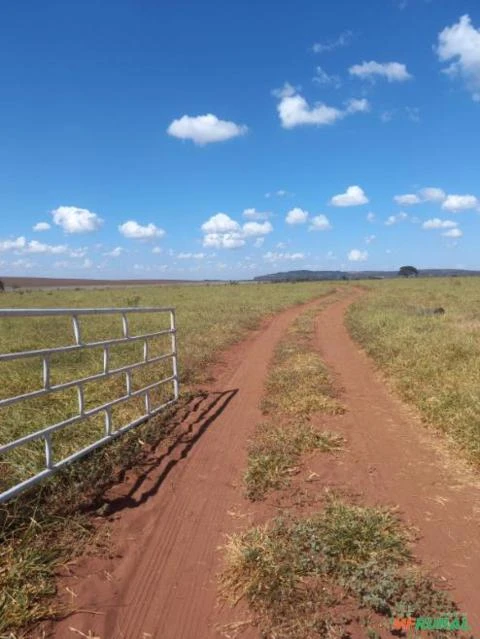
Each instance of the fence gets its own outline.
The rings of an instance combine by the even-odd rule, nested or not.
[[[178,400],[179,391],[177,361],[175,308],[132,308],[68,309],[0,309],[0,318],[23,318],[64,316],[71,318],[74,344],[56,347],[0,354],[0,363],[28,358],[40,360],[42,383],[41,388],[25,393],[0,399],[0,409],[21,402],[76,387],[78,398],[78,414],[30,433],[0,446],[0,463],[4,454],[34,441],[43,440],[45,460],[44,469],[0,493],[0,503],[4,502],[29,487],[51,475],[59,469],[144,422]],[[51,384],[51,357],[60,354],[94,348],[101,349],[103,356],[100,373],[57,384]],[[85,419],[104,413],[104,436],[58,461],[54,461],[52,438],[54,432],[81,424]],[[84,398],[84,384],[125,374],[125,385],[124,394],[93,408],[86,409]],[[88,342],[82,340],[82,318],[97,315],[119,315],[122,337]],[[171,358],[172,374],[136,390],[132,389],[132,371]],[[129,315],[151,313],[159,316],[169,314],[169,328],[135,335],[129,333]],[[144,413],[133,421],[114,429],[112,422],[112,408],[136,397],[144,398]],[[113,369],[110,365],[110,354],[112,347],[135,342],[143,343],[143,358],[139,361]],[[170,334],[171,351],[149,358],[149,344],[151,339]],[[151,393],[169,382],[172,386],[171,398],[159,405],[152,406]]]

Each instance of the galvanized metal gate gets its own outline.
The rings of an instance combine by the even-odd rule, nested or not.
[[[4,454],[34,441],[43,440],[45,461],[43,470],[0,493],[0,503],[4,502],[32,485],[36,484],[56,471],[144,422],[178,400],[179,391],[177,356],[175,308],[129,307],[125,308],[59,309],[0,309],[0,318],[23,318],[65,316],[71,319],[73,332],[73,343],[65,346],[0,354],[0,363],[29,359],[40,361],[42,383],[40,387],[29,392],[0,399],[0,409],[22,402],[72,388],[76,388],[78,397],[78,413],[74,416],[44,427],[0,446],[0,463]],[[59,384],[51,384],[51,357],[58,354],[84,350],[93,348],[100,349],[102,353],[101,372]],[[62,459],[54,461],[52,438],[54,432],[76,426],[90,417],[104,413],[104,433],[102,437]],[[84,384],[109,378],[115,375],[125,375],[124,394],[92,408],[86,409],[84,398]],[[118,315],[122,337],[89,342],[82,339],[82,318],[97,315]],[[136,390],[132,390],[132,371],[167,359],[171,359],[171,375],[154,381]],[[136,397],[144,398],[144,411],[142,415],[129,423],[114,428],[112,422],[112,407]],[[133,314],[151,313],[155,317],[168,316],[168,328],[155,331],[132,335],[129,328],[129,317]],[[135,342],[143,343],[143,356],[141,360],[115,368],[110,366],[110,354],[112,347]],[[170,351],[149,357],[149,344],[151,339],[170,334]],[[152,405],[151,392],[167,384],[171,384],[171,396],[159,405]]]

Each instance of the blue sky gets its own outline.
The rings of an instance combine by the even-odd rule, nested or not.
[[[0,107],[0,211],[0,275],[69,276],[107,278],[246,278],[269,272],[302,268],[329,269],[396,269],[400,266],[480,268],[478,245],[480,216],[480,6],[477,0],[338,0],[334,3],[300,0],[296,3],[253,2],[223,3],[217,1],[162,3],[151,0],[19,1],[2,6],[0,33],[2,76]]]

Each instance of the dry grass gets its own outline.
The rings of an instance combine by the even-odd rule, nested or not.
[[[356,303],[349,312],[348,323],[352,334],[390,377],[403,398],[417,407],[425,421],[440,428],[461,447],[467,457],[478,465],[480,461],[480,346],[480,296],[478,278],[445,278],[439,279],[400,280],[381,282],[371,285],[368,295]],[[445,307],[446,315],[434,316],[422,314],[424,308]]]
[[[247,496],[252,500],[263,499],[268,492],[288,485],[290,475],[295,472],[302,454],[313,450],[330,451],[341,448],[342,439],[333,433],[320,431],[308,419],[317,412],[336,414],[344,410],[340,403],[335,399],[328,375],[319,355],[312,348],[315,317],[319,309],[313,309],[304,313],[297,318],[277,347],[267,381],[262,407],[268,418],[258,426],[249,447],[247,469],[244,478]]]
[[[350,505],[335,498],[329,498],[323,511],[307,518],[280,517],[264,525],[230,537],[226,547],[226,567],[221,580],[224,597],[234,604],[245,598],[262,636],[280,639],[303,639],[348,637],[348,624],[359,615],[367,624],[368,610],[389,620],[393,616],[438,616],[440,612],[452,612],[456,609],[444,593],[437,590],[431,580],[422,575],[412,563],[408,535],[394,515],[387,510]],[[344,615],[349,609],[354,616]],[[440,632],[431,636],[447,636]]]
[[[169,413],[165,413],[73,466],[0,508],[0,637],[9,637],[14,630],[55,614],[55,572],[57,567],[92,543],[95,532],[86,511],[94,506],[102,492],[126,470],[141,460],[147,446],[155,446],[168,433]],[[4,293],[0,297],[1,307],[48,307],[173,306],[177,308],[180,372],[183,386],[204,380],[207,368],[221,351],[258,325],[260,319],[283,308],[331,292],[331,285],[323,283],[277,285],[144,287],[136,289],[72,290]],[[0,411],[0,444],[58,420],[76,412],[76,397],[72,392],[56,393],[47,400],[36,400]],[[72,343],[71,328],[63,318],[52,320],[16,321],[0,319],[0,352],[4,352]],[[0,459],[0,488],[4,488],[42,468],[43,450],[37,445],[32,445]],[[38,388],[40,384],[40,361],[36,367],[22,363],[1,367],[2,383],[0,398]],[[92,350],[80,355],[60,356],[53,361],[53,376],[59,382],[99,371],[100,354]],[[56,437],[54,444],[59,457],[71,452],[73,448],[89,443],[100,431],[99,419],[71,429]],[[104,316],[85,323],[85,339],[121,336],[119,319]],[[88,388],[87,405],[97,405],[123,388],[124,380],[119,378]],[[114,351],[112,366],[120,366],[139,357],[134,344]],[[114,417],[118,425],[134,418],[141,409],[137,402],[122,406]],[[161,328],[152,317],[144,315],[131,324],[132,333]],[[157,380],[164,373],[158,365],[154,370],[147,370],[135,383]],[[165,351],[165,344],[159,341],[154,348]]]

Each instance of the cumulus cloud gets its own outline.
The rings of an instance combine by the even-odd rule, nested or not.
[[[476,196],[468,194],[462,195],[455,194],[447,195],[447,196],[442,205],[442,209],[452,212],[459,212],[464,210],[475,209],[480,209],[480,200]]]
[[[373,212],[369,212],[366,217],[367,221],[371,223],[375,221],[375,214]]]
[[[312,48],[313,52],[318,53],[330,52],[338,48],[346,47],[351,41],[353,34],[350,30],[345,30],[347,31],[342,32],[338,37],[332,40],[328,40],[323,42],[317,42],[313,44]]]
[[[217,213],[204,223],[201,228],[204,233],[220,233],[235,232],[240,230],[240,224],[234,220],[224,213]]]
[[[442,220],[439,218],[434,218],[426,221],[422,224],[422,228],[427,230],[438,229],[446,229],[458,227],[458,223],[450,220]]]
[[[224,213],[218,213],[214,215],[202,225],[201,229],[204,234],[203,243],[204,247],[225,248],[238,248],[244,246],[246,242],[246,238],[254,238],[266,235],[273,231],[273,227],[268,220],[262,223],[254,221],[247,222],[242,226],[237,222]]]
[[[356,262],[363,262],[367,260],[368,258],[368,252],[357,249],[353,249],[349,251],[348,256],[347,256],[349,261]]]
[[[63,254],[68,252],[69,250],[68,246],[64,245],[50,245],[39,242],[36,240],[30,240],[23,248],[23,252],[28,253],[36,253],[59,254]]]
[[[370,201],[361,187],[356,185],[348,187],[345,193],[335,195],[330,199],[330,204],[337,207],[345,207],[363,205]]]
[[[244,224],[242,230],[245,237],[255,237],[262,236],[268,234],[273,231],[272,223],[266,221],[262,223],[256,222],[248,222]]]
[[[59,226],[68,234],[84,233],[96,231],[102,226],[103,220],[97,214],[86,209],[70,206],[61,206],[52,211],[52,215],[54,223]]]
[[[152,223],[146,225],[142,225],[132,219],[118,226],[119,232],[125,237],[129,239],[147,239],[160,238],[165,235],[165,231]]]
[[[291,225],[302,224],[307,221],[309,215],[308,211],[306,211],[298,207],[295,207],[288,212],[285,219],[286,223]]]
[[[365,237],[365,242],[366,244],[370,244],[376,239],[376,235],[372,234]]]
[[[323,214],[318,214],[320,215],[315,216],[311,219],[311,223],[308,230],[317,231],[323,231],[330,230],[332,227],[327,217]]]
[[[22,249],[26,246],[27,242],[25,236],[20,236],[16,238],[0,241],[0,252],[4,252],[12,250]]]
[[[475,101],[480,101],[480,29],[475,29],[470,18],[467,14],[460,17],[458,22],[440,32],[438,36],[438,44],[436,51],[441,62],[451,62],[443,71],[449,76],[462,78]]]
[[[33,231],[37,232],[41,232],[49,230],[52,226],[47,222],[39,222],[33,226]]]
[[[303,125],[315,125],[320,126],[331,125],[349,115],[360,112],[367,112],[369,109],[369,102],[365,99],[353,99],[348,101],[344,109],[329,106],[320,102],[312,106],[308,104],[307,100],[301,95],[287,82],[281,90],[277,90],[274,94],[280,99],[277,108],[282,127],[288,129]]]
[[[427,187],[420,190],[420,194],[423,200],[426,201],[439,202],[443,201],[446,197],[446,193],[440,188],[434,187]]]
[[[398,214],[389,216],[385,222],[385,225],[389,226],[394,225],[399,222],[406,220],[409,216],[404,212],[399,212]]]
[[[375,61],[363,62],[364,63],[354,65],[349,68],[349,73],[359,78],[374,81],[376,77],[381,77],[387,79],[388,82],[401,82],[412,78],[405,65],[397,62],[379,63]]]
[[[396,203],[400,205],[412,205],[420,203],[422,201],[418,195],[414,194],[405,194],[401,195],[397,195],[393,198]]]
[[[442,233],[443,236],[451,238],[459,238],[463,236],[463,232],[458,228],[453,228],[449,230]]]
[[[190,139],[196,144],[200,146],[215,142],[220,142],[246,134],[248,130],[247,126],[237,124],[231,121],[222,120],[212,114],[208,114],[193,117],[186,115],[172,121],[167,130],[167,134],[180,139]]]
[[[210,248],[221,248],[230,249],[239,248],[245,245],[245,240],[241,234],[236,232],[230,233],[209,233],[204,236],[203,241],[203,246]]]
[[[254,208],[248,208],[243,211],[243,217],[244,217],[251,220],[265,220],[271,217],[272,214],[269,212],[262,212],[258,211]]]

